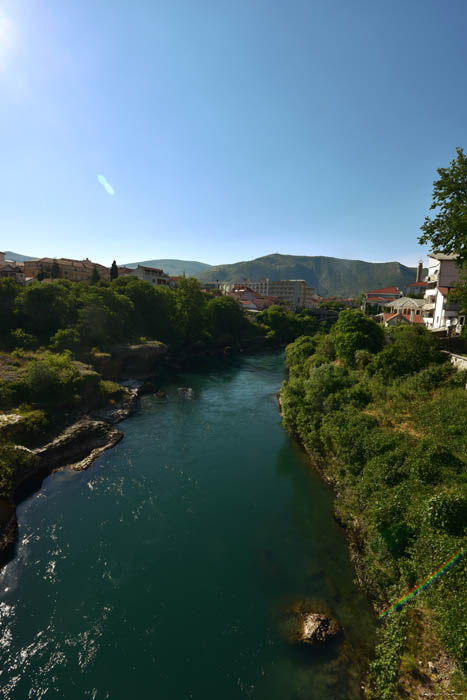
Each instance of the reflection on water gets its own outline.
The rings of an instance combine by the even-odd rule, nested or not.
[[[189,372],[166,382],[167,401],[144,396],[140,412],[121,425],[126,438],[82,474],[59,472],[46,480],[43,489],[21,505],[18,512],[20,528],[17,556],[0,574],[1,677],[3,699],[43,698],[102,698],[155,697],[167,699],[339,700],[359,697],[358,657],[371,649],[374,627],[368,604],[355,587],[345,541],[331,514],[332,494],[310,469],[306,458],[281,429],[275,396],[284,375],[281,355],[265,355]],[[345,627],[345,643],[318,649],[290,647],[279,636],[277,620],[281,610],[294,597],[306,598],[329,609]],[[177,386],[193,387],[196,398],[189,402],[177,393]]]

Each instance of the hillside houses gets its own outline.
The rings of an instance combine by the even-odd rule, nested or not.
[[[20,284],[24,284],[25,280],[24,267],[24,263],[19,263],[14,261],[6,260],[4,252],[0,252],[0,279],[8,278],[13,279]]]
[[[83,260],[77,260],[65,258],[53,258],[46,257],[38,259],[30,260],[24,262],[24,268],[25,278],[54,279],[61,278],[76,282],[77,281],[90,280],[96,271],[100,279],[105,280],[110,280],[110,268],[104,266],[93,262],[87,258]]]

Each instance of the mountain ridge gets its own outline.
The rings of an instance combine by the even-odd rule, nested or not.
[[[403,289],[408,283],[416,280],[416,268],[407,267],[396,261],[377,263],[324,256],[296,256],[274,253],[248,261],[211,267],[201,272],[197,277],[204,282],[222,281],[229,282],[240,281],[244,279],[256,280],[268,277],[272,280],[287,279],[303,279],[321,295],[348,296],[356,296],[365,291],[394,285]]]

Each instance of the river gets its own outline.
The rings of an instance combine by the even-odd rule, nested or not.
[[[374,624],[369,605],[356,587],[343,533],[332,517],[332,493],[310,467],[306,458],[281,427],[276,395],[285,374],[282,353],[233,359],[169,377],[164,384],[168,399],[144,396],[139,412],[120,424],[124,440],[97,460],[89,470],[75,474],[63,469],[45,480],[41,489],[18,506],[19,536],[16,556],[0,573],[1,691],[3,699],[120,700],[156,698],[162,700],[351,700],[359,697],[358,658],[372,651]],[[323,602],[344,626],[347,641],[341,654],[334,644],[319,650],[287,645],[277,630],[278,613],[295,595]],[[190,401],[176,393],[179,386],[192,386],[196,397]]]

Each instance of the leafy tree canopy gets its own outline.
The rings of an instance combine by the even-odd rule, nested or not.
[[[345,309],[340,314],[337,322],[332,331],[337,357],[344,360],[350,365],[354,364],[356,350],[367,350],[372,353],[376,353],[380,351],[383,345],[384,339],[384,332],[380,325],[376,323],[359,310],[351,309]]]
[[[440,177],[433,184],[433,200],[429,210],[438,210],[433,219],[426,217],[421,229],[423,233],[418,239],[420,244],[431,243],[433,251],[459,255],[459,265],[465,265],[467,261],[467,157],[464,153],[462,148],[457,147],[457,156],[447,168],[439,168],[437,171]]]

